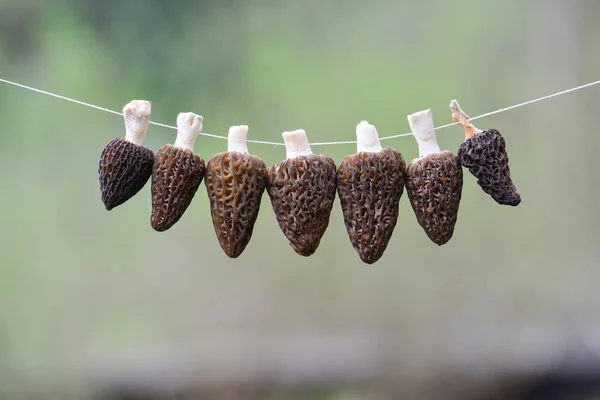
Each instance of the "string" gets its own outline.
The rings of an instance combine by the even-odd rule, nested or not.
[[[494,115],[542,101],[600,84],[600,80],[585,84],[531,100],[495,110],[474,117],[470,117],[471,121]],[[98,110],[121,116],[124,114],[117,111],[78,100],[22,84],[4,79],[0,78],[0,82],[24,89],[81,105]],[[310,146],[339,145],[344,144],[356,144],[356,141],[333,141],[329,142],[322,142],[310,143]],[[280,146],[284,146],[284,143],[248,139],[246,142],[251,143]],[[413,135],[411,133],[404,133],[380,138],[381,141]],[[149,123],[153,125],[176,130],[175,126],[150,121]],[[227,137],[201,132],[200,135],[225,140],[229,139]],[[434,128],[439,130],[460,124],[457,121]]]

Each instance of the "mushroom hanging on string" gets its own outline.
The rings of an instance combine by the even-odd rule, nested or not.
[[[228,140],[228,151],[213,155],[206,164],[205,183],[210,203],[212,221],[220,246],[229,257],[236,258],[244,251],[251,238],[255,222],[259,212],[262,196],[265,189],[267,172],[265,163],[257,156],[249,154],[246,144],[246,138],[248,131],[248,126],[233,126],[229,129]]]
[[[311,256],[317,249],[321,239],[329,223],[330,213],[334,202],[336,190],[336,167],[332,158],[326,155],[316,155],[312,153],[304,129],[282,133],[286,148],[287,158],[277,163],[269,170],[267,189],[279,226],[295,251],[302,256]]]
[[[125,138],[116,138],[107,144],[101,154],[98,170],[102,201],[106,209],[110,210],[124,203],[140,191],[149,179],[151,175],[154,162],[154,153],[148,148],[142,145],[148,126],[151,114],[151,102],[134,99],[123,108],[123,113],[126,129]]]
[[[473,125],[456,100],[452,100],[450,107],[452,111],[452,119],[462,125],[465,130],[465,140],[459,148],[458,155],[460,162],[477,178],[477,182],[483,190],[493,198],[498,204],[516,206],[521,202],[521,198],[510,176],[509,160],[506,150],[505,140],[498,130],[494,129],[480,130]]]
[[[457,155],[449,151],[441,151],[435,135],[432,112],[431,110],[424,110],[408,116],[409,124],[419,147],[419,158],[412,160],[408,165],[406,177],[406,183],[407,193],[416,216],[417,220],[431,240],[438,245],[443,245],[451,239],[457,219],[462,190],[463,178],[462,170]]]
[[[205,165],[203,158],[193,152],[195,141],[202,129],[202,117],[193,113],[179,113],[177,120],[177,138],[173,145],[167,144],[157,152],[152,174],[152,203],[151,226],[157,231],[166,231],[177,223],[187,209],[204,177]]]
[[[351,243],[358,253],[361,260],[368,264],[374,263],[382,257],[395,228],[399,213],[399,202],[403,193],[406,169],[406,163],[401,153],[391,148],[382,148],[376,128],[363,120],[356,128],[357,142],[357,153],[345,157],[340,164],[337,171],[337,189],[342,209],[345,224]]]

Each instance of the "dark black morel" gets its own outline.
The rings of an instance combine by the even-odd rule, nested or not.
[[[149,179],[152,173],[152,168],[154,161],[154,153],[148,148],[142,145],[148,126],[151,110],[150,102],[135,100],[126,105],[123,110],[126,128],[125,139],[117,138],[107,144],[101,154],[99,163],[98,172],[101,194],[101,199],[106,209],[110,210],[124,203],[140,191]]]
[[[328,226],[336,192],[336,167],[332,158],[326,155],[318,155],[312,154],[304,130],[298,130],[293,132],[284,132],[283,136],[286,144],[287,154],[287,159],[277,163],[269,170],[267,189],[279,226],[295,251],[302,256],[310,256],[316,251],[323,235]]]
[[[205,182],[210,203],[211,217],[217,238],[221,247],[230,258],[237,258],[244,251],[252,236],[255,222],[258,216],[262,197],[266,184],[267,170],[264,162],[257,156],[248,154],[245,142],[246,135],[248,130],[247,126],[230,127],[229,136],[229,151],[217,154],[211,157],[206,165]]]
[[[467,168],[477,178],[477,182],[483,190],[493,198],[498,204],[516,206],[521,202],[521,198],[511,178],[508,158],[505,141],[499,131],[495,129],[490,129],[483,131],[473,126],[468,117],[462,110],[457,101],[453,100],[450,104],[453,120],[462,124],[465,129],[466,138],[459,148],[458,155],[461,165]]]
[[[406,168],[405,160],[401,153],[391,148],[381,148],[376,128],[363,120],[356,128],[358,146],[356,154],[347,156],[343,159],[337,171],[337,189],[346,228],[351,242],[362,261],[368,264],[373,264],[381,258],[387,247],[396,225],[399,213],[399,202],[403,193]]]

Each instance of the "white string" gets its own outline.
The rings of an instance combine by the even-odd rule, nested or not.
[[[548,99],[600,84],[600,80],[586,84],[527,101],[469,118],[471,120],[475,120],[490,116],[518,108]],[[120,112],[53,93],[25,85],[0,78],[0,82],[15,86],[24,89],[81,105],[113,114],[122,116],[123,114]],[[356,144],[356,141],[333,141],[331,142],[324,142],[310,143],[311,146],[350,144]],[[252,143],[269,145],[284,146],[284,143],[248,139],[247,142]],[[380,138],[380,141],[412,135],[412,133],[405,133],[401,134],[395,135]],[[225,140],[227,140],[227,137],[201,132],[200,135]],[[150,121],[150,124],[171,129],[178,129],[174,126]],[[454,122],[437,127],[434,130],[439,130],[460,124],[458,122]]]

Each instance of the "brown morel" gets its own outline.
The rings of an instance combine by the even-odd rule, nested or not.
[[[292,132],[284,132],[282,135],[286,146],[287,158],[274,165],[268,172],[268,178],[267,189],[279,226],[295,251],[302,256],[311,256],[317,249],[321,239],[329,223],[330,214],[335,197],[336,189],[336,167],[332,158],[326,155],[316,155],[312,153],[304,130],[297,130]]]
[[[475,127],[460,107],[457,101],[453,100],[450,104],[452,111],[452,119],[462,125],[465,130],[465,140],[459,148],[458,155],[461,165],[465,166],[475,176],[480,187],[499,204],[504,205],[516,206],[521,202],[521,198],[511,178],[509,164],[509,160],[506,150],[505,140],[498,130],[494,129],[481,130]]]
[[[178,222],[190,204],[204,176],[205,168],[204,160],[198,155],[193,152],[195,142],[202,128],[202,117],[192,113],[180,113],[177,119],[178,129],[176,141],[173,145],[168,144],[160,149],[156,155],[152,175],[152,203],[151,226],[158,232],[166,231]]]
[[[364,120],[356,127],[357,143],[357,153],[345,157],[340,164],[337,171],[337,189],[346,228],[351,242],[362,261],[368,264],[373,264],[381,258],[387,247],[396,225],[399,213],[399,202],[403,193],[406,168],[405,160],[401,153],[388,147],[382,149],[376,128]]]
[[[122,109],[126,128],[125,138],[116,138],[107,144],[101,154],[99,163],[98,172],[101,194],[101,199],[106,209],[110,210],[126,202],[142,189],[151,176],[154,162],[154,153],[148,148],[142,145],[148,126],[151,113],[151,103],[147,101],[133,100]]]
[[[205,183],[210,203],[210,208],[213,225],[220,246],[229,257],[236,258],[241,255],[251,238],[255,222],[259,213],[262,195],[265,189],[267,174],[265,163],[257,156],[249,154],[246,144],[248,126],[234,126],[229,129],[228,140],[228,151],[213,155],[206,164]]]
[[[457,218],[462,189],[463,177],[462,170],[457,155],[449,151],[441,151],[435,136],[433,118],[431,110],[425,110],[408,116],[408,120],[419,147],[419,158],[412,160],[408,165],[406,177],[406,183],[407,193],[418,222],[432,241],[440,246],[446,243],[452,238]]]

